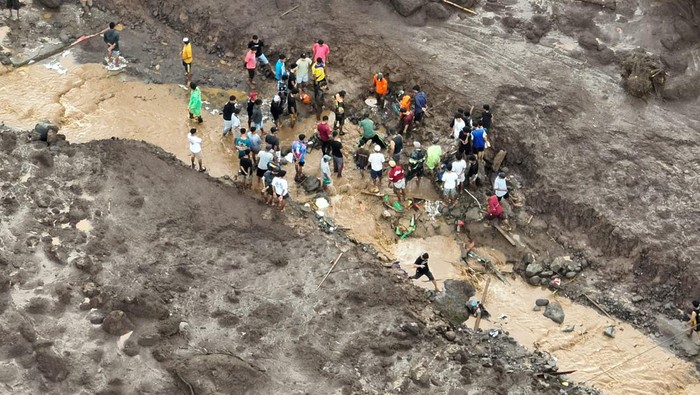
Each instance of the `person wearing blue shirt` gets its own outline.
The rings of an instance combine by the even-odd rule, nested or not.
[[[483,160],[484,151],[488,142],[487,134],[483,126],[482,120],[477,120],[477,127],[471,132],[472,142],[472,148],[473,152],[477,154],[477,157],[479,161]]]
[[[288,75],[285,62],[286,62],[286,57],[283,53],[279,57],[278,61],[276,62],[275,71],[275,77],[277,81],[281,81],[283,75]]]
[[[421,91],[420,85],[416,85],[413,87],[414,95],[414,121],[422,124],[423,117],[427,108],[427,97],[425,93]]]
[[[305,141],[304,141],[306,137],[305,134],[299,134],[298,139],[292,143],[293,160],[295,164],[295,168],[296,172],[295,181],[301,180],[303,168],[305,164],[305,156],[307,152],[307,147]]]

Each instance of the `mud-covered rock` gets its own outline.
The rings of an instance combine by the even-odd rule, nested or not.
[[[409,16],[417,11],[425,4],[425,0],[391,0],[392,4],[398,13],[403,16]]]
[[[540,306],[547,306],[549,304],[549,300],[547,299],[538,299],[535,301],[535,305]]]
[[[444,20],[450,17],[451,13],[447,9],[446,7],[439,3],[434,2],[430,2],[424,6],[424,10],[428,18],[439,20]]]
[[[128,356],[132,357],[138,355],[139,353],[139,347],[137,343],[133,340],[132,339],[128,339],[124,344],[123,352]]]
[[[69,374],[68,364],[66,360],[60,357],[49,348],[43,348],[38,350],[37,349],[35,357],[38,369],[47,380],[55,382],[59,382],[65,380]]]
[[[438,309],[448,321],[456,325],[463,323],[468,317],[468,313],[466,309],[466,303],[475,293],[475,289],[469,282],[453,280],[448,280],[444,282],[445,292],[439,294],[435,299],[435,304]]]
[[[548,318],[555,322],[560,324],[564,322],[565,314],[561,305],[557,302],[550,302],[547,306],[543,315]]]
[[[139,346],[146,347],[150,347],[155,346],[159,342],[161,338],[159,334],[157,333],[148,333],[144,334],[139,337],[137,342]]]
[[[540,284],[541,279],[540,277],[535,275],[529,278],[528,279],[528,283],[534,286],[539,286]]]
[[[525,274],[527,277],[531,277],[537,275],[543,271],[544,269],[542,265],[538,263],[532,263],[527,266],[525,270]]]
[[[122,310],[116,310],[109,313],[105,318],[102,324],[102,329],[106,332],[112,335],[119,336],[123,335],[135,329],[135,327],[133,323]]]
[[[58,9],[62,5],[64,0],[37,0],[37,2],[47,8],[52,9]]]

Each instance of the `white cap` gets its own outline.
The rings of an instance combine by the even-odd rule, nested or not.
[[[417,148],[421,147],[421,143],[417,141],[414,141],[413,144],[414,147]]]
[[[184,37],[183,39],[183,43],[187,43],[189,42],[189,38],[188,37]]]
[[[379,145],[375,145],[374,150],[377,152],[381,151],[381,147]]]
[[[277,102],[281,101],[281,97],[279,95],[275,95],[273,99],[273,101]]]

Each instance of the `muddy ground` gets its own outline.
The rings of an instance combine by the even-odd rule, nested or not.
[[[261,35],[271,47],[268,54],[301,52],[320,36],[332,45],[330,70],[337,66],[342,88],[362,99],[371,73],[382,69],[397,86],[423,85],[433,103],[446,103],[418,134],[424,139],[446,135],[446,119],[455,108],[487,102],[495,106],[495,145],[509,151],[505,164],[521,186],[528,205],[521,217],[535,216],[531,223],[522,220],[520,231],[537,237],[531,247],[545,260],[551,259],[550,251],[571,253],[591,264],[584,277],[578,276],[563,292],[585,303],[582,292],[592,294],[614,314],[653,332],[660,330],[651,317],[656,311],[677,319],[689,300],[697,298],[698,265],[697,236],[691,231],[697,228],[697,131],[697,25],[689,2],[628,2],[605,6],[581,2],[488,2],[474,6],[481,15],[470,18],[434,2],[408,1],[302,2],[302,6],[283,18],[278,15],[294,6],[291,1],[261,1],[258,8],[245,7],[237,2],[150,2],[114,1],[109,6],[124,24],[123,51],[132,64],[131,73],[153,82],[183,82],[177,55],[182,34],[194,37],[197,52],[209,52],[195,70],[195,78],[216,86],[242,88],[243,75],[238,67],[242,48],[252,32]],[[82,34],[102,29],[107,13],[87,21],[79,19],[75,10],[67,7],[43,20],[9,22],[11,42],[33,42],[39,33],[50,37],[49,43],[68,42]],[[666,68],[666,84],[643,100],[628,96],[619,75],[628,52],[637,47],[645,48]],[[103,44],[95,39],[84,44],[80,55],[84,61],[101,61]],[[241,16],[232,24],[227,15]],[[351,104],[360,111],[359,99]],[[517,249],[509,253],[519,260]]]

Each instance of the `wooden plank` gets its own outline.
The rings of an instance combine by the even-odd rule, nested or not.
[[[343,253],[341,252],[338,256],[329,270],[321,282],[318,286],[316,290],[317,291],[318,291],[323,283],[327,278],[333,270],[337,264]]]
[[[447,0],[442,0],[443,3],[450,5],[465,12],[470,13],[474,15],[479,15],[474,11],[472,10],[457,4],[451,1]]]
[[[285,12],[281,14],[281,17],[283,17],[287,15],[295,10],[300,7],[300,4],[299,4]]]
[[[516,242],[508,235],[506,231],[502,229],[499,225],[494,225],[494,226],[498,231],[512,246],[516,246]]]

